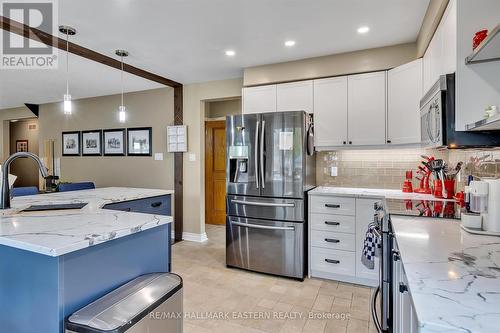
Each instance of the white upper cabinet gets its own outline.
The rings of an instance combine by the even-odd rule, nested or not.
[[[442,57],[442,64],[441,68],[444,74],[452,73],[456,72],[457,66],[457,21],[456,2],[455,0],[451,0],[443,16],[440,29],[441,29]]]
[[[424,75],[424,93],[431,88],[434,83],[438,80],[441,75],[456,72],[457,64],[457,19],[456,4],[455,0],[450,1],[438,27],[423,57]]]
[[[314,108],[315,130],[315,145],[320,147],[337,146],[343,145],[347,143],[347,124],[348,112],[347,97],[348,93],[347,88],[347,77],[336,77],[326,79],[314,80]]]
[[[313,113],[313,81],[311,80],[280,84],[277,85],[277,111],[305,111],[308,113]]]
[[[258,113],[275,112],[276,110],[276,85],[268,85],[264,86],[251,87],[243,88],[242,97],[243,95],[243,113],[246,114]]]
[[[390,70],[387,77],[388,83],[387,132],[387,143],[394,144],[409,144],[420,143],[421,139],[420,126],[420,102],[423,92],[423,84],[422,79],[423,73],[422,58]]]
[[[384,145],[386,142],[386,72],[376,72],[367,74],[353,75],[348,77],[348,136],[349,144],[354,145]]]

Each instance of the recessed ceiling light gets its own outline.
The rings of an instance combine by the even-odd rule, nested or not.
[[[290,47],[294,46],[296,43],[294,40],[288,40],[284,42],[285,46]]]
[[[229,50],[225,51],[226,56],[231,56],[229,57],[235,56],[236,52],[233,50]]]
[[[371,29],[367,26],[361,26],[363,27],[359,27],[357,30],[358,33],[360,34],[364,34],[369,32],[370,30]]]

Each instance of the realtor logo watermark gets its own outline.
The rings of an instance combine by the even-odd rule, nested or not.
[[[24,26],[23,35],[27,35],[29,31],[28,27],[36,29],[50,35],[57,36],[58,32],[57,17],[57,4],[56,0],[35,0],[27,1],[19,0],[17,1],[1,0],[1,15],[8,18],[12,21],[11,27],[11,31],[6,30],[2,30],[0,55],[1,59],[0,66],[1,69],[56,69],[58,65],[58,49],[49,45],[47,45],[37,38],[35,34],[31,34],[32,38],[26,38],[19,34],[19,28]]]

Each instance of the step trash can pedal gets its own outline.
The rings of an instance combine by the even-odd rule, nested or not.
[[[182,278],[176,274],[168,273],[153,273],[140,276],[77,311],[67,318],[65,323],[66,333],[96,333],[100,332],[115,333],[125,332],[130,333],[182,333],[183,327],[183,301]]]

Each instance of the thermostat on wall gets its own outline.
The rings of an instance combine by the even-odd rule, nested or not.
[[[187,125],[182,125],[178,126],[167,126],[167,142],[168,152],[187,152]]]

